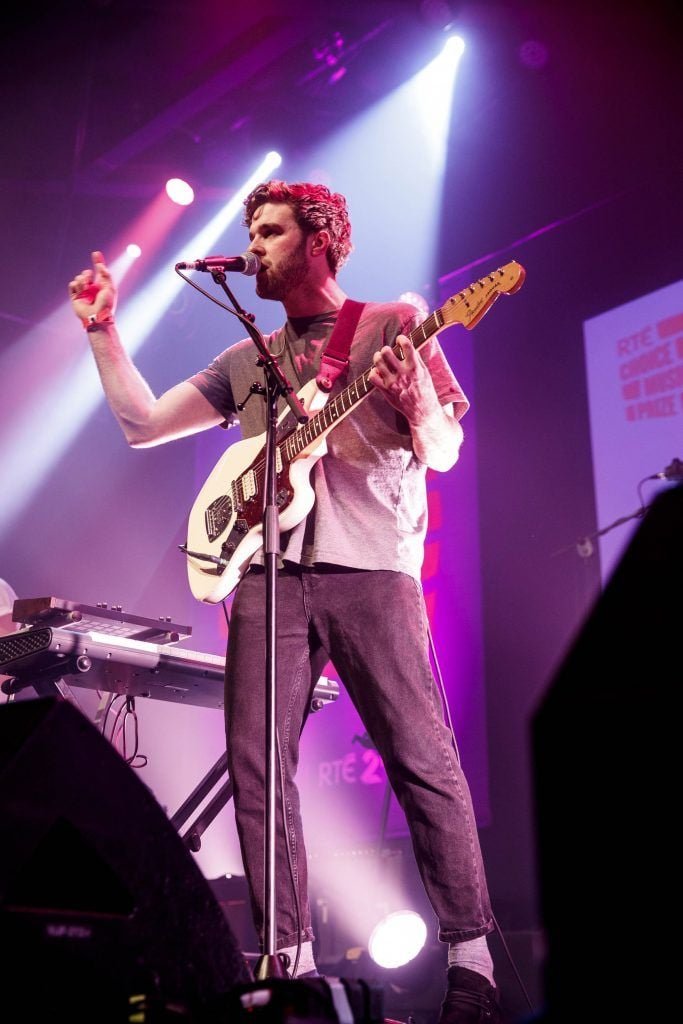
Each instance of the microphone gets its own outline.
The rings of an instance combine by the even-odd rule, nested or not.
[[[260,258],[254,253],[248,251],[239,256],[209,256],[203,259],[180,262],[175,265],[175,270],[194,270],[207,272],[220,271],[232,271],[241,273],[248,276],[254,276],[259,270],[261,263]]]
[[[651,476],[649,479],[683,480],[683,461],[675,457],[670,464],[662,471]]]

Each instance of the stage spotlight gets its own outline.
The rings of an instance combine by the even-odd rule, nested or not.
[[[263,166],[265,173],[275,169],[282,163],[282,156],[276,151],[269,151],[266,155]]]
[[[442,56],[448,56],[452,58],[457,62],[465,51],[465,41],[458,35],[450,35],[447,39],[442,51]]]
[[[188,183],[179,178],[170,178],[166,184],[166,192],[170,199],[178,205],[185,206],[190,205],[194,199],[194,191]]]
[[[426,941],[427,931],[425,922],[416,912],[405,910],[391,913],[376,925],[369,939],[368,950],[373,961],[383,968],[396,968],[406,964],[415,958],[422,949]]]
[[[12,427],[3,436],[0,450],[0,532],[14,521],[103,398],[95,364],[90,353],[84,353],[82,342],[70,350],[68,360],[60,353],[60,361],[52,374],[45,376],[30,398],[24,396],[13,417]],[[203,254],[210,252],[227,227],[241,215],[243,198],[282,162],[281,155],[271,150],[212,219],[166,264],[129,299],[119,319],[121,333],[127,340],[127,350],[132,358],[170,306],[183,285],[182,279],[169,268],[192,252]],[[49,330],[76,339],[78,330],[68,302],[64,302],[54,314],[35,329],[36,346],[44,345],[45,333]],[[25,454],[35,433],[35,425],[46,406],[52,410],[50,430],[43,434],[39,451],[34,444],[32,460],[27,460]],[[110,265],[114,279],[121,282],[134,259],[126,248]],[[40,355],[40,367],[46,358]],[[139,228],[132,232],[140,237]]]
[[[126,250],[127,255],[132,259],[136,259],[140,257],[142,253],[141,247],[135,243],[131,243],[127,245]]]

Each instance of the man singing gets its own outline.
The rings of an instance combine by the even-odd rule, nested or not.
[[[439,938],[448,945],[448,978],[438,1024],[471,1024],[501,1020],[486,937],[494,924],[469,790],[458,760],[429,663],[427,623],[420,578],[427,519],[426,470],[447,471],[456,463],[464,434],[459,422],[469,405],[435,338],[416,352],[406,335],[419,323],[415,308],[405,303],[365,303],[350,345],[347,368],[333,385],[332,396],[369,368],[374,392],[328,434],[328,453],[313,466],[314,507],[303,521],[282,536],[278,580],[277,667],[277,727],[284,782],[285,822],[278,798],[275,850],[277,947],[296,964],[296,977],[315,976],[305,850],[296,781],[300,737],[314,685],[330,659],[380,755],[407,820],[422,880],[439,922]],[[351,250],[351,231],[345,198],[318,184],[269,181],[256,187],[244,202],[250,250],[260,258],[255,290],[261,298],[281,302],[287,320],[266,340],[294,390],[319,375],[322,356],[346,297],[336,278]],[[101,253],[95,252],[92,267],[77,275],[68,287],[74,310],[85,326],[109,403],[131,447],[150,446],[239,419],[243,438],[262,434],[266,425],[266,404],[253,398],[238,412],[253,380],[256,350],[249,339],[230,346],[202,371],[156,398],[125,352],[115,326],[116,289]],[[238,831],[257,930],[262,936],[264,919],[265,573],[258,555],[239,583],[232,606],[225,695],[227,747]]]

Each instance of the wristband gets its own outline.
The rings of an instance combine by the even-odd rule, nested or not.
[[[108,308],[104,308],[97,313],[93,313],[82,319],[83,328],[87,331],[102,325],[114,325],[113,311]]]

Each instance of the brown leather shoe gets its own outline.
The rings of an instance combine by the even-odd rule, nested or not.
[[[501,1013],[497,998],[496,990],[485,977],[478,973],[463,967],[453,966],[447,971],[448,987],[441,1008],[437,1024],[501,1024]]]

